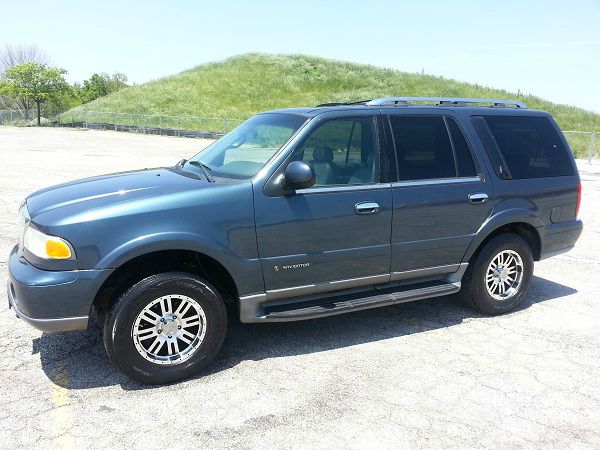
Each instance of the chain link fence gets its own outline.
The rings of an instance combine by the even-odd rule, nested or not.
[[[134,132],[149,134],[209,138],[217,138],[230,131],[241,123],[242,119],[160,115],[88,111],[83,110],[63,113],[43,120],[43,124],[48,126],[73,127]],[[591,163],[592,159],[600,158],[600,132],[574,131],[564,131],[565,136],[576,158],[587,159]],[[37,124],[35,111],[0,110],[0,125],[24,126]]]
[[[0,125],[24,126],[31,125],[37,125],[37,111],[33,110],[0,110]],[[44,117],[43,113],[41,116]]]
[[[587,158],[590,164],[594,158],[600,158],[600,132],[564,131],[565,136],[576,158]]]
[[[180,116],[120,113],[91,111],[75,111],[63,113],[52,117],[43,119],[42,124],[46,126],[71,127],[133,132],[148,134],[168,135],[207,138],[216,138],[220,137],[242,123],[243,119],[201,117],[195,116]],[[24,126],[37,124],[35,111],[0,110],[0,125]]]
[[[240,119],[218,118],[191,116],[181,116],[138,114],[86,111],[81,112],[68,112],[56,116],[53,121],[56,126],[79,127],[120,131],[140,132],[146,134],[152,134],[212,138],[217,138],[230,131],[244,121]]]

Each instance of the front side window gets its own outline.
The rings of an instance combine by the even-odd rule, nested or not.
[[[398,181],[408,181],[450,178],[457,177],[457,169],[453,153],[453,149],[443,117],[419,116],[390,116],[390,120],[398,164]]]
[[[282,113],[268,113],[254,116],[189,160],[203,162],[213,175],[230,178],[247,179],[255,175],[292,136],[302,125],[306,121],[306,117]],[[199,170],[189,163],[185,166],[191,170]]]
[[[347,185],[372,183],[376,179],[375,144],[374,118],[367,118],[337,119],[325,122],[310,135],[299,148],[295,155],[296,159],[303,160],[310,164],[315,169],[317,186],[332,185]]]

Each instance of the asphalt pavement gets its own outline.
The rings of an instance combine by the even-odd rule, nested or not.
[[[94,326],[84,333],[52,334],[39,332],[17,319],[8,308],[5,292],[0,297],[0,347],[2,354],[0,393],[0,448],[188,448],[192,446],[254,448],[600,448],[600,161],[591,165],[579,162],[583,186],[581,213],[586,228],[576,248],[568,253],[536,264],[534,279],[522,308],[500,317],[485,317],[455,303],[451,298],[439,298],[311,321],[283,324],[233,324],[221,356],[208,370],[193,379],[163,387],[148,387],[132,382],[111,367],[103,347],[99,329]],[[199,151],[210,141],[98,131],[0,127],[0,284],[6,286],[8,253],[17,240],[17,207],[28,193],[55,183],[97,174],[172,164]]]

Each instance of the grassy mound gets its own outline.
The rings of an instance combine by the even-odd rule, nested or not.
[[[219,62],[204,64],[178,74],[121,90],[65,113],[66,117],[81,117],[84,111],[105,112],[101,121],[110,122],[110,113],[180,116],[197,116],[220,119],[199,123],[193,120],[176,123],[168,118],[155,119],[153,126],[165,125],[185,129],[219,130],[229,128],[257,112],[269,109],[303,106],[313,106],[320,103],[339,101],[352,101],[389,96],[429,96],[522,99],[531,109],[542,109],[551,113],[563,130],[600,131],[600,115],[578,108],[552,103],[533,96],[526,96],[435,76],[418,74],[303,55],[244,54]],[[131,118],[130,124],[135,125],[138,118]],[[231,119],[224,124],[223,118]]]

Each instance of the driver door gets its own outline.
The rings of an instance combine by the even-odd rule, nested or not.
[[[371,110],[353,117],[320,120],[306,131],[307,136],[293,151],[283,165],[295,160],[304,160],[314,167],[317,179],[316,185],[310,188],[298,190],[292,195],[268,195],[260,188],[254,190],[258,249],[267,293],[277,293],[278,298],[313,292],[325,285],[332,290],[389,281],[391,250],[392,195],[390,182],[384,181],[380,168],[386,166],[386,157],[381,153],[383,133],[378,132],[377,118]]]

